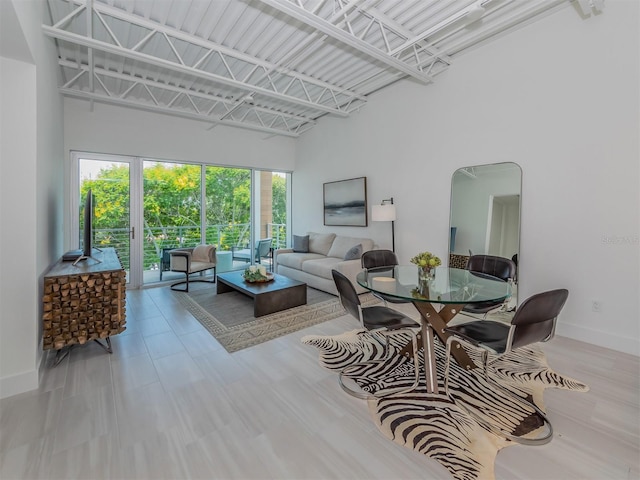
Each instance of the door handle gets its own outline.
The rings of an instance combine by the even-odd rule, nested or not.
[[[131,227],[133,228],[130,231],[131,235],[131,239],[134,240],[135,240],[135,227]]]

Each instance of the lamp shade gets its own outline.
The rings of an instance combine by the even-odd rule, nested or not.
[[[394,204],[385,204],[383,205],[374,205],[372,208],[372,221],[396,221],[396,209]]]

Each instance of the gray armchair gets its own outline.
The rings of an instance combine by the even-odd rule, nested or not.
[[[198,279],[193,281],[212,283],[216,283],[216,247],[212,245],[201,245],[191,248],[174,249],[169,252],[170,258],[170,270],[174,272],[180,272],[185,273],[186,279],[171,285],[171,290],[184,291],[189,292],[190,275],[196,273],[200,273],[213,268],[213,280]],[[186,288],[175,288],[176,286],[186,284]]]

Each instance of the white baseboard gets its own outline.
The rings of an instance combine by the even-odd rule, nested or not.
[[[617,335],[601,330],[597,330],[573,324],[557,323],[556,334],[574,339],[636,356],[640,356],[640,339]]]
[[[39,385],[39,377],[38,370],[34,370],[6,377],[0,378],[0,398],[5,398],[32,390],[37,389]]]

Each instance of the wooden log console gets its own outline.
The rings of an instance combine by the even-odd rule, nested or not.
[[[106,340],[108,345],[107,351],[111,352],[109,337],[122,332],[126,329],[126,274],[114,249],[106,248],[99,252],[95,252],[94,256],[100,263],[91,258],[78,263],[74,266],[71,262],[58,261],[44,277],[43,312],[43,350],[53,349],[58,350],[75,345],[82,345],[92,340]],[[63,357],[56,360],[56,365],[60,361]]]

